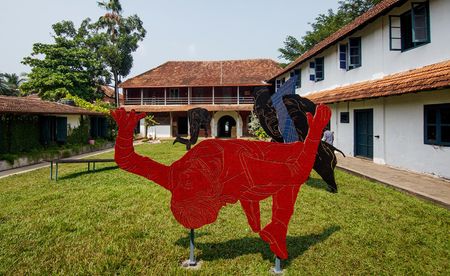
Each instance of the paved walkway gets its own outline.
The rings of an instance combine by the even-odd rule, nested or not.
[[[24,173],[36,170],[42,168],[48,167],[51,165],[50,164],[46,162],[43,162],[36,164],[22,167],[14,169],[2,171],[0,171],[0,179],[6,177],[13,175]],[[107,149],[99,151],[91,152],[79,155],[68,157],[70,158],[63,158],[66,159],[80,159],[85,158],[112,151],[115,149],[113,148],[109,148],[111,149]]]
[[[372,180],[377,181],[392,187],[432,201],[450,209],[450,181],[431,176],[398,169],[383,165],[376,164],[371,161],[352,157],[343,157],[337,153],[338,159],[338,163],[337,167],[349,172]]]

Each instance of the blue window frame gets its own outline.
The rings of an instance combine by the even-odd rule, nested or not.
[[[389,17],[390,25],[390,50],[405,51],[425,44],[430,42],[430,25],[429,4],[427,0],[426,2],[411,2],[411,9],[400,15],[394,15]]]
[[[347,70],[347,54],[348,44],[340,44],[339,47],[339,68]]]
[[[315,58],[314,61],[310,62],[309,66],[310,70],[310,80],[315,82],[322,81],[324,78],[324,57],[318,57],[320,58]]]
[[[350,70],[361,66],[361,37],[351,37],[353,38],[349,38],[349,63],[348,70]]]
[[[424,107],[424,142],[425,144],[445,146],[450,146],[450,103],[446,104],[426,105]]]
[[[348,44],[340,44],[339,47],[339,66],[341,69],[350,70],[357,68],[361,66],[361,37],[352,37],[350,38],[349,39]]]
[[[301,86],[301,71],[300,69],[296,69],[290,72],[290,77],[291,77],[297,76],[296,85],[295,83],[295,88],[300,88]]]
[[[314,81],[316,80],[315,69],[315,62],[313,61],[309,63],[310,77],[310,81]]]
[[[315,59],[315,82],[324,80],[324,57],[320,57]]]

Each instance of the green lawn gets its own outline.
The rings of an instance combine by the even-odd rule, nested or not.
[[[111,167],[107,164],[98,165],[99,171],[95,173],[86,173],[85,165],[62,164],[59,182],[49,181],[49,168],[0,179],[0,274],[183,274],[187,272],[179,266],[188,256],[188,231],[176,222],[169,209],[170,196],[168,192],[144,179]],[[289,230],[288,239],[289,260],[282,262],[287,274],[320,275],[375,274],[415,274],[450,275],[450,212],[443,208],[383,186],[337,171],[339,194],[325,192],[325,186],[316,173],[301,189]],[[195,273],[212,275],[235,274],[267,275],[273,264],[273,256],[266,245],[250,229],[239,203],[223,208],[216,223],[198,229],[196,255],[204,262],[201,270]],[[139,146],[136,150],[168,165],[183,154],[185,145],[172,146],[169,141],[161,144]],[[262,204],[263,222],[268,222],[270,215],[270,199]],[[111,152],[100,157],[113,157]]]

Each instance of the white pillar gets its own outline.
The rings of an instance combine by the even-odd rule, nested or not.
[[[170,124],[169,137],[173,137],[173,129],[172,122],[173,118],[172,116],[172,112],[169,112],[170,119],[169,126]]]
[[[212,104],[215,104],[215,89],[216,88],[212,87]]]
[[[216,134],[215,121],[215,117],[214,119],[215,112],[212,112],[212,117],[211,117],[212,119],[210,124],[211,126],[211,137],[214,138],[218,135]]]
[[[236,123],[236,137],[239,138],[242,136],[242,133],[240,119],[239,112],[237,112]]]
[[[164,88],[164,105],[167,105],[167,88]]]
[[[191,102],[192,91],[192,87],[188,87],[188,104],[192,103]]]
[[[143,88],[141,88],[141,105],[143,105]]]
[[[240,88],[238,85],[237,90],[237,104],[240,104],[239,93],[240,95]]]

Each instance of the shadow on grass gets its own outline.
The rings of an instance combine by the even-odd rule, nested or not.
[[[61,177],[60,175],[61,173],[59,169],[58,181],[59,180],[61,180],[72,179],[83,175],[90,174],[98,172],[110,171],[111,170],[118,169],[117,165],[113,165],[115,166],[102,167],[104,168],[96,169],[95,171],[91,169],[90,171],[87,171],[87,169],[84,171],[69,174]]]
[[[328,191],[328,186],[326,182],[320,178],[313,178],[311,177],[307,180],[306,185],[307,185],[314,188],[323,190]]]
[[[207,243],[195,242],[195,246],[203,252],[196,257],[201,260],[210,261],[220,259],[233,259],[239,256],[256,253],[261,253],[264,260],[274,261],[274,255],[270,250],[268,245],[263,240],[258,237],[245,237],[243,238],[230,240],[218,243]],[[311,246],[324,241],[334,233],[340,230],[340,226],[334,225],[324,230],[322,233],[296,237],[288,236],[287,239],[287,245],[289,256],[287,260],[283,261],[283,266],[288,267],[292,260],[304,254]],[[175,244],[187,248],[189,247],[189,236],[176,240]],[[208,235],[200,232],[198,236]]]

